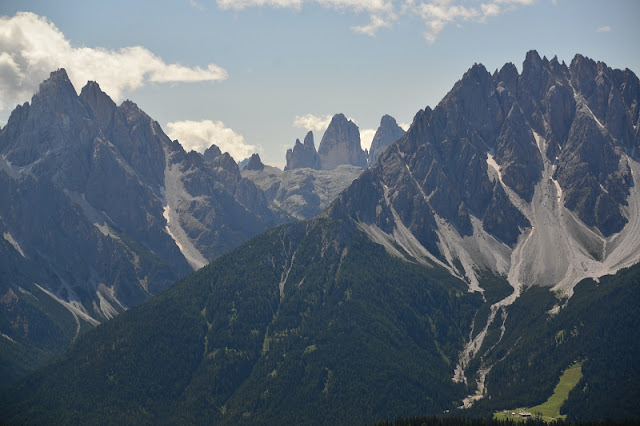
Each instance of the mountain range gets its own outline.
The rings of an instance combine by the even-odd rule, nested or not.
[[[404,135],[404,130],[397,125],[395,119],[388,115],[382,116],[381,123],[374,136],[370,153],[361,149],[360,134],[357,125],[340,113],[334,115],[322,139],[319,150],[316,151],[313,132],[308,132],[302,144],[298,138],[292,148],[287,150],[284,172],[277,168],[263,165],[258,154],[254,154],[241,171],[242,176],[248,178],[264,191],[272,209],[276,211],[281,211],[298,220],[309,219],[325,210],[329,205],[367,166],[372,166],[383,151]],[[329,156],[335,160],[328,160]],[[319,152],[325,153],[322,157]]]
[[[0,412],[9,422],[71,422],[222,423],[358,423],[459,410],[483,417],[497,410],[540,404],[550,395],[563,370],[580,361],[584,375],[560,409],[571,419],[639,418],[640,376],[636,355],[640,347],[637,300],[640,275],[640,193],[635,179],[640,174],[640,80],[629,70],[617,70],[577,54],[570,65],[528,51],[520,73],[512,63],[490,74],[480,63],[471,67],[437,106],[418,111],[408,131],[347,187],[325,211],[309,220],[276,227],[249,240],[143,304],[83,335],[61,359],[36,373],[3,394]],[[341,148],[339,156],[319,148],[322,168],[340,158],[367,163],[357,150]],[[22,157],[15,154],[4,167],[16,174]],[[354,132],[347,125],[324,139]],[[36,156],[32,147],[22,154],[33,162]]]
[[[92,81],[77,94],[64,69],[52,73],[30,102],[18,107],[0,133],[0,178],[4,183],[1,193],[0,218],[5,265],[2,269],[2,308],[0,366],[5,386],[63,350],[83,332],[162,291],[173,282],[271,226],[298,219],[308,219],[324,210],[364,169],[346,164],[335,171],[301,168],[285,173],[269,166],[266,172],[257,154],[245,165],[244,178],[232,157],[213,144],[203,154],[185,151],[178,141],[170,141],[159,125],[129,100],[118,106]],[[332,150],[347,149],[355,143],[360,150],[358,128],[339,113],[330,127]],[[311,132],[304,141],[316,153]],[[389,146],[393,141],[382,138]],[[346,125],[350,132],[341,130]]]
[[[251,181],[242,178],[238,167],[231,157],[213,146],[203,155],[185,151],[177,141],[171,141],[163,132],[160,126],[129,100],[118,106],[92,81],[77,94],[62,68],[42,84],[32,101],[16,108],[0,134],[0,222],[3,263],[0,293],[2,298],[2,377],[13,378],[63,349],[84,330],[112,317],[170,286],[173,282],[251,237],[285,220],[284,216],[269,209],[266,197]]]

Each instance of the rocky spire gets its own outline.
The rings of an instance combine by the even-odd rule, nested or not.
[[[315,147],[313,134],[310,130],[305,137],[303,145],[297,138],[293,149],[287,150],[285,171],[300,168],[305,168],[320,169],[320,159]]]
[[[369,166],[373,166],[382,152],[389,146],[404,135],[405,131],[399,126],[394,118],[388,115],[383,115],[380,125],[375,134],[368,155],[368,160]]]
[[[323,137],[318,150],[322,169],[327,170],[331,170],[342,164],[349,164],[365,168],[367,167],[367,160],[365,152],[361,148],[359,129],[356,124],[349,120],[342,114],[335,114]]]
[[[253,170],[260,171],[264,169],[264,166],[259,155],[260,154],[254,153],[250,158],[245,168],[245,170]]]

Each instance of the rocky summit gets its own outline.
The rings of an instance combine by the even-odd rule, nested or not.
[[[367,158],[365,152],[361,149],[360,134],[357,125],[347,118],[342,114],[336,114],[333,117],[327,129],[324,134],[318,149],[318,155],[320,158],[321,168],[324,170],[331,170],[340,165],[347,164],[363,168],[367,168]]]
[[[261,160],[259,154],[255,153],[250,157],[250,158],[247,164],[244,169],[247,170],[252,170],[259,171],[263,170],[265,166],[264,165]]]
[[[315,147],[313,134],[310,130],[304,138],[304,145],[297,138],[293,149],[288,149],[286,153],[286,165],[284,169],[285,171],[302,168],[308,168],[317,170],[321,169],[320,157],[318,155]]]
[[[43,82],[31,102],[16,108],[0,134],[0,232],[5,262],[1,267],[0,295],[3,320],[0,324],[7,348],[1,351],[4,385],[63,349],[82,332],[164,290],[177,279],[200,267],[254,235],[282,221],[281,215],[270,210],[263,192],[250,181],[242,178],[234,160],[214,146],[203,155],[193,152],[187,153],[177,141],[171,141],[157,124],[130,100],[118,106],[92,81],[77,94],[64,69],[59,69]]]
[[[388,115],[384,115],[381,119],[380,125],[376,131],[368,154],[368,163],[371,168],[376,162],[381,153],[388,147],[403,136],[405,132],[397,123],[395,119]]]

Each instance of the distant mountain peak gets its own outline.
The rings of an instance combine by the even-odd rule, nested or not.
[[[214,159],[222,155],[222,153],[220,149],[217,145],[213,144],[208,148],[206,149],[203,155],[205,160],[209,162],[213,162]]]
[[[100,120],[103,126],[108,125],[108,121],[111,120],[117,108],[116,104],[106,93],[102,91],[98,83],[90,80],[83,88],[79,96],[80,100],[90,109],[94,117]]]
[[[51,109],[58,112],[68,112],[77,111],[78,107],[77,97],[77,93],[64,68],[51,72],[49,78],[41,83],[38,92],[32,97],[32,105],[36,108],[42,108]]]
[[[314,151],[315,149],[314,136],[312,131],[309,131],[306,135],[304,139],[304,146],[309,148],[312,147]]]
[[[59,69],[51,72],[49,78],[45,80],[40,84],[40,88],[46,87],[57,86],[61,87],[64,86],[69,86],[75,91],[66,71],[64,68],[59,68]]]
[[[358,127],[356,124],[346,118],[341,112],[333,116],[329,125],[322,138],[318,151],[322,169],[327,170],[331,170],[342,164],[349,164],[364,168],[368,167],[366,155],[361,147],[360,135]]]
[[[316,150],[315,146],[313,133],[310,130],[304,138],[304,144],[298,139],[296,139],[293,149],[288,149],[286,153],[286,163],[284,171],[302,168],[321,169],[320,159]]]
[[[247,170],[254,170],[258,171],[263,170],[265,166],[264,166],[258,153],[254,153],[250,158],[245,168]]]
[[[369,166],[373,166],[376,162],[379,156],[386,148],[399,139],[405,134],[405,131],[399,126],[394,118],[389,115],[384,115],[381,119],[380,125],[375,134],[369,151],[368,152],[368,160]]]

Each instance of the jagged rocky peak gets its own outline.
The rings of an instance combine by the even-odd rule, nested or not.
[[[307,148],[313,148],[314,152],[315,150],[315,146],[313,133],[314,132],[310,131],[305,136],[303,145]]]
[[[386,148],[399,139],[405,134],[405,131],[399,126],[394,118],[388,115],[384,115],[381,120],[381,122],[374,136],[368,155],[368,160],[369,166],[373,166],[376,162],[379,156]]]
[[[497,89],[500,95],[505,91],[515,93],[519,76],[518,71],[516,67],[513,63],[509,62],[502,66],[502,67],[498,72],[494,73],[494,79],[497,85],[498,85]]]
[[[511,64],[506,64],[491,76],[481,64],[471,67],[432,112],[419,111],[407,134],[398,142],[397,149],[389,149],[379,159],[379,166],[365,173],[346,193],[344,206],[353,217],[378,231],[393,235],[394,227],[406,227],[426,249],[437,256],[458,245],[447,234],[454,228],[456,236],[471,237],[481,229],[514,250],[529,232],[535,237],[528,240],[525,259],[518,279],[520,283],[547,285],[554,281],[566,289],[583,277],[571,262],[588,252],[591,261],[611,254],[604,239],[637,223],[627,211],[634,204],[628,200],[633,188],[630,159],[639,141],[634,127],[638,120],[638,80],[631,72],[612,70],[603,64],[578,56],[569,68],[555,57],[550,61],[531,50],[524,61],[522,74]],[[446,230],[425,215],[429,210],[452,226]],[[543,262],[533,264],[536,254],[555,253]],[[482,264],[487,260],[478,255],[478,264],[498,270],[496,265]],[[579,225],[564,222],[578,218]],[[367,197],[358,197],[355,193],[366,193]],[[572,215],[564,214],[565,209],[571,210]]]
[[[309,168],[317,170],[321,168],[320,157],[319,157],[315,147],[313,134],[310,130],[304,138],[304,144],[297,138],[293,149],[288,149],[286,155],[286,163],[284,171],[302,168]]]
[[[50,94],[59,93],[68,93],[77,96],[75,89],[72,84],[65,69],[63,68],[58,69],[58,70],[51,72],[49,78],[40,84],[38,92],[35,96],[38,97],[45,97]]]
[[[506,113],[500,103],[495,83],[491,75],[482,64],[474,64],[453,87],[433,113],[431,120],[431,126],[436,138],[447,137],[465,138],[474,145],[478,146],[483,144],[487,147],[493,148],[498,134]]]
[[[102,91],[98,83],[94,81],[89,81],[83,88],[79,96],[81,101],[87,108],[91,116],[97,121],[99,126],[106,132],[111,133],[108,136],[114,139],[113,136],[113,132],[107,132],[112,129],[114,119],[117,114],[117,107],[115,103],[106,93]]]
[[[518,103],[516,101],[509,112],[499,135],[495,151],[495,159],[500,164],[504,183],[515,191],[521,197],[531,203],[536,183],[542,178],[543,163],[541,153],[537,146],[535,138]]]
[[[87,133],[81,138],[73,134],[79,130],[79,120],[89,117],[87,111],[79,99],[75,90],[64,69],[60,69],[51,73],[49,78],[40,84],[38,92],[32,97],[31,104],[26,103],[21,107],[16,108],[2,132],[0,143],[0,150],[13,165],[20,166],[25,166],[50,154],[66,148],[71,144],[83,145],[86,141]]]
[[[87,106],[89,106],[94,113],[106,110],[112,110],[116,108],[116,104],[106,93],[102,91],[98,83],[94,81],[88,81],[81,91],[80,98]]]
[[[367,168],[367,157],[361,146],[359,129],[356,124],[346,118],[343,114],[339,113],[333,117],[323,137],[318,150],[322,169],[327,170],[331,170],[342,164],[349,164],[363,168]]]
[[[33,97],[31,102],[32,110],[32,114],[38,114],[38,119],[53,120],[59,119],[62,125],[66,127],[69,123],[68,117],[86,114],[84,108],[79,101],[77,93],[64,68],[61,68],[51,73],[49,78],[40,84],[38,92]]]
[[[212,163],[216,158],[222,155],[222,153],[218,146],[214,144],[213,144],[208,148],[206,149],[203,155],[205,160],[208,162]]]
[[[264,166],[259,155],[260,154],[254,153],[250,158],[246,166],[245,165],[245,170],[251,170],[260,171],[264,169]]]
[[[143,110],[139,108],[137,104],[132,101],[127,99],[117,108],[122,112],[128,123],[138,123],[136,122],[151,120],[151,119]]]
[[[216,167],[231,173],[239,176],[239,168],[237,164],[231,155],[227,152],[226,152],[214,159],[212,163],[214,167]]]
[[[217,145],[213,144],[208,148],[206,149],[203,155],[204,160],[214,167],[231,173],[235,175],[239,176],[240,170],[238,165],[230,154],[226,152],[222,153],[220,149]]]

